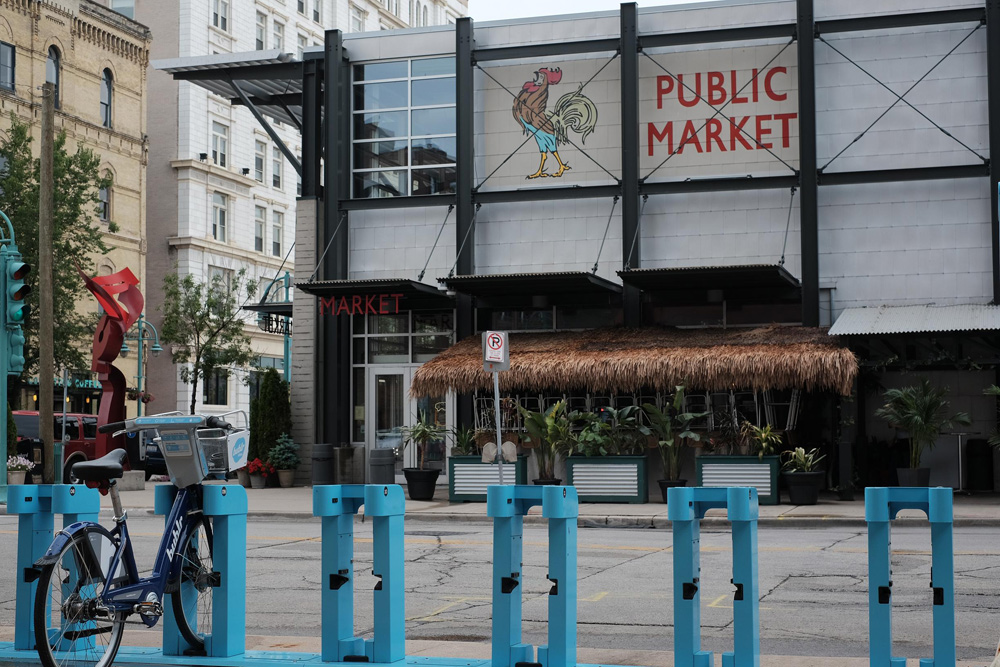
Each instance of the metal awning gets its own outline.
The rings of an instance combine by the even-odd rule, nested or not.
[[[345,299],[352,300],[355,296],[363,298],[382,295],[399,295],[399,310],[423,310],[445,308],[451,308],[455,305],[453,298],[441,290],[431,285],[408,279],[388,278],[389,279],[336,280],[301,282],[295,284],[296,289],[323,299]]]
[[[247,305],[242,307],[242,310],[281,316],[292,316],[292,302],[267,302]]]
[[[852,336],[876,336],[894,334],[905,334],[980,331],[1000,331],[1000,306],[985,304],[952,305],[942,306],[926,304],[924,305],[847,308],[840,315],[829,331],[829,335]]]
[[[744,265],[704,267],[676,267],[623,270],[618,273],[624,283],[648,292],[665,292],[688,290],[731,290],[735,289],[776,290],[797,289],[801,287],[800,282],[781,265]]]
[[[550,272],[541,273],[462,275],[438,279],[450,290],[488,301],[523,301],[527,299],[546,301],[545,306],[551,303],[575,301],[581,299],[606,298],[621,295],[622,287],[617,284],[588,272]]]

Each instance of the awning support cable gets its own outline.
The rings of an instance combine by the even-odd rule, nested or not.
[[[641,229],[642,219],[645,207],[649,198],[649,194],[644,194],[642,197],[642,205],[638,217],[638,222],[628,255],[624,266],[624,270],[630,270],[631,268],[630,264]]]
[[[596,259],[591,271],[592,274],[596,274],[599,264],[600,257],[608,234],[615,209],[619,199],[619,195],[615,195],[613,199],[613,203],[604,234]]]
[[[456,254],[456,259],[447,276],[449,278],[454,277],[456,268],[467,241],[476,224],[477,216],[481,207],[481,203],[476,203],[471,223]]]
[[[704,97],[699,94],[646,52],[642,52],[648,59],[674,79],[697,98],[716,112],[700,126],[697,131],[680,142],[676,149],[671,152],[662,162],[655,167],[645,176],[640,179],[640,183],[643,182],[681,151],[691,138],[695,138],[716,116],[720,116],[730,123],[737,132],[744,135],[756,144],[758,148],[766,151],[792,171],[798,173],[791,165],[763,145],[758,138],[750,134],[722,112],[736,98],[768,68],[796,39],[793,38],[774,56],[762,67],[758,69],[757,74],[749,79],[726,103],[719,108],[712,104]]]
[[[307,282],[312,282],[319,271],[320,266],[322,266],[323,261],[333,242],[347,217],[347,212],[342,210],[340,221],[334,232],[328,242],[313,272]]]
[[[443,222],[440,228],[434,243],[428,255],[425,265],[417,277],[418,282],[422,281],[427,269],[432,255],[441,237],[441,235],[446,225],[451,213],[456,206],[453,204],[449,204],[447,212]]]
[[[783,267],[785,263],[785,255],[790,227],[791,216],[792,212],[794,198],[796,191],[796,187],[792,185],[790,193],[790,198],[783,244],[781,255],[778,265]]]
[[[901,95],[896,94],[895,92],[887,88],[891,92],[898,98],[883,112],[863,131],[858,135],[839,152],[824,165],[819,171],[824,171],[833,162],[837,159],[852,146],[860,140],[865,134],[897,105],[901,101],[905,101],[903,98],[907,95],[928,76],[966,41],[978,30],[982,27],[983,24],[979,24],[971,31],[940,59],[922,76],[914,83]],[[952,136],[937,125],[923,114],[920,114],[925,118],[948,135],[948,136]],[[833,48],[830,44],[821,38],[822,41]],[[976,153],[977,156],[985,160],[983,157]],[[841,53],[842,56],[845,55]]]

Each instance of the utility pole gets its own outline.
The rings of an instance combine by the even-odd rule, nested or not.
[[[54,174],[53,170],[54,140],[55,84],[47,82],[42,87],[42,118],[38,242],[39,268],[38,278],[39,294],[39,434],[43,444],[43,483],[54,484],[58,473],[60,483],[63,471],[55,469],[54,452],[54,360],[53,337],[53,285],[52,244],[54,219]]]

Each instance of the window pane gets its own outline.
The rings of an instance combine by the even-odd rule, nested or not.
[[[401,334],[408,333],[408,313],[399,313],[398,314],[380,315],[369,315],[369,333],[374,334]]]
[[[414,333],[452,332],[454,328],[454,319],[452,311],[445,311],[441,312],[414,312]]]
[[[352,316],[352,321],[353,333],[357,335],[363,335],[365,332],[365,316]]]
[[[354,408],[353,413],[353,417],[352,440],[356,442],[363,442],[365,438],[365,398],[366,394],[365,377],[365,368],[354,368],[353,387],[354,397],[353,404]]]
[[[407,93],[407,85],[405,81],[396,82],[354,85],[354,110],[366,110],[396,108],[404,108],[408,106]]]
[[[368,113],[356,114],[354,118],[354,139],[372,139],[402,136],[407,136],[407,111],[398,111],[396,112]],[[440,133],[454,133],[454,127],[451,129]],[[454,118],[454,110],[447,110],[452,112],[452,123]]]
[[[415,139],[412,143],[412,160],[414,165],[453,163],[457,162],[457,146],[455,137],[439,137],[427,139]]]
[[[450,347],[452,338],[450,334],[437,335],[415,336],[413,339],[413,362],[421,363],[429,361],[442,351]]]
[[[366,81],[390,79],[403,78],[407,78],[407,73],[408,61],[396,61],[392,62],[373,63],[354,66],[354,77],[355,81]]]
[[[15,82],[14,79],[14,67],[15,51],[13,45],[0,43],[0,87],[13,90]]]
[[[456,167],[444,167],[433,169],[412,169],[412,195],[423,195],[455,192],[457,173]]]
[[[386,171],[355,173],[354,178],[354,197],[369,198],[403,196],[407,195],[406,180],[407,173],[404,169],[395,171]]]
[[[455,134],[455,108],[448,108],[416,110],[412,111],[412,135],[417,136],[437,134]]]
[[[422,106],[448,104],[454,104],[456,99],[456,86],[454,78],[447,78],[419,80],[412,82],[412,95],[411,106]]]
[[[409,361],[408,346],[408,338],[404,336],[386,337],[369,338],[369,363],[405,363]]]
[[[353,338],[352,346],[353,344],[352,361],[355,364],[365,364],[365,349],[366,339],[362,337]],[[363,321],[363,318],[356,318],[354,319]]]
[[[455,62],[454,58],[448,57],[440,58],[414,60],[412,63],[412,76],[414,77],[453,74],[455,73]]]
[[[355,143],[354,148],[354,169],[376,168],[406,167],[407,162],[407,141],[386,141],[379,142]]]

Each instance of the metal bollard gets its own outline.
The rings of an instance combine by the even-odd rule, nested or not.
[[[892,592],[890,523],[902,509],[916,509],[927,513],[931,528],[932,562],[931,574],[933,637],[933,658],[920,659],[920,667],[954,667],[956,663],[956,640],[954,586],[953,507],[953,492],[951,488],[901,488],[869,487],[865,494],[865,518],[868,525],[870,655],[870,667],[905,667],[906,658],[892,656],[892,634],[891,601]]]
[[[741,487],[707,488],[701,487],[680,487],[668,489],[668,517],[672,523],[673,547],[674,625],[674,664],[678,667],[710,667],[714,664],[712,653],[701,649],[700,592],[700,520],[710,508],[726,508],[728,518],[732,524],[734,604],[734,651],[723,653],[722,667],[760,667],[758,554],[757,545],[758,502],[756,489]]]
[[[321,620],[322,662],[364,662],[385,664],[405,662],[404,551],[404,525],[405,501],[401,485],[337,485],[317,486],[313,488],[313,514],[322,518],[322,571]],[[373,518],[373,574],[380,579],[374,589],[374,637],[368,641],[354,635],[354,525],[354,516],[362,505],[365,509],[365,516]]]
[[[578,500],[576,489],[572,487],[546,486],[488,486],[487,493],[487,514],[494,520],[493,573],[493,610],[492,667],[514,667],[519,663],[533,663],[534,646],[522,643],[522,620],[521,572],[523,549],[523,519],[530,507],[541,504],[543,517],[548,519],[549,546],[547,578],[552,582],[548,599],[548,644],[538,647],[538,663],[543,667],[575,667],[577,636],[577,534]]]

